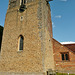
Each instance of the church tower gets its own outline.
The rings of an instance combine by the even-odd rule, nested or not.
[[[48,1],[52,1],[50,0],[9,0],[9,4],[6,16],[4,28],[2,44],[1,53],[0,68],[0,72],[4,72],[8,75],[12,75],[12,72],[15,75],[49,75],[47,71],[52,70],[54,70],[54,59],[53,54],[52,37],[52,27],[51,18],[50,7],[48,3]],[[9,73],[11,74],[8,74]]]

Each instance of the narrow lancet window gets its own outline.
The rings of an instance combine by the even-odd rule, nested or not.
[[[23,50],[23,41],[24,39],[22,35],[21,35],[19,39],[19,51],[22,50]]]

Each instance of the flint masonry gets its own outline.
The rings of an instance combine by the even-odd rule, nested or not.
[[[0,75],[31,75],[46,75],[49,73],[46,71],[50,70],[54,70],[55,67],[54,66],[53,48],[52,39],[52,25],[51,20],[50,7],[47,0],[9,0],[9,4],[6,16],[4,28],[2,44],[1,53],[0,66],[0,70],[1,74]]]

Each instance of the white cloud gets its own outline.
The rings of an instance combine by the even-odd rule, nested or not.
[[[69,41],[67,42],[59,42],[62,44],[75,44],[75,42]]]
[[[54,17],[56,18],[61,18],[62,16],[61,15],[57,15],[57,16]]]
[[[65,2],[68,0],[59,0]]]
[[[56,27],[53,21],[52,23],[52,27],[55,28]]]

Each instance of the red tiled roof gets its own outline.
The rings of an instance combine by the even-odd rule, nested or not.
[[[65,46],[74,52],[75,52],[75,44],[62,44]]]

